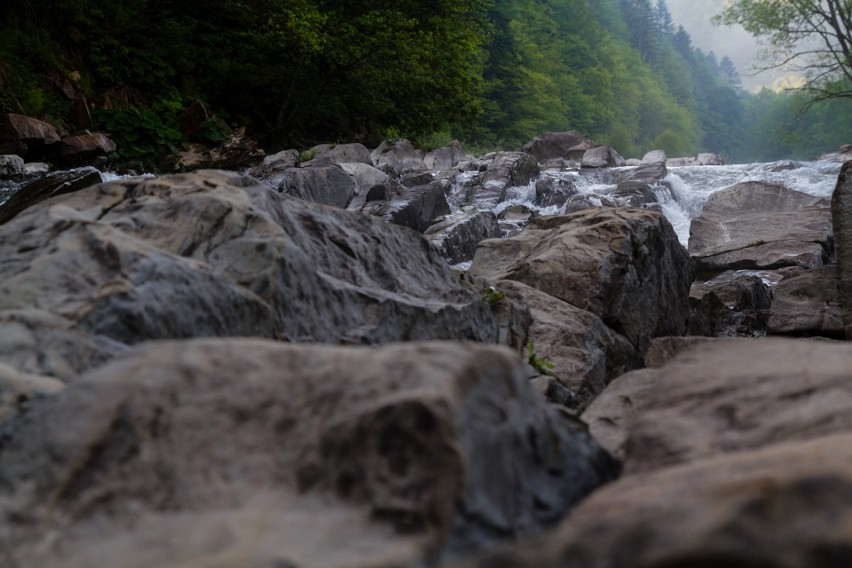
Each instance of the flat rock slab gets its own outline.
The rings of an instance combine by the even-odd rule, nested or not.
[[[701,214],[693,221],[690,229],[689,250],[699,272],[721,272],[727,270],[754,269],[771,269],[793,266],[813,268],[823,265],[832,257],[833,251],[829,201],[789,189],[783,186],[759,182],[744,182],[713,194],[705,205]]]
[[[210,339],[146,343],[40,402],[9,426],[0,459],[0,529],[8,539],[3,555],[15,565],[72,568],[105,564],[130,568],[149,566],[417,566],[445,547],[474,547],[497,538],[523,534],[559,520],[572,505],[615,475],[616,465],[584,432],[575,430],[527,384],[524,365],[509,349],[456,343],[413,343],[377,348],[290,345],[254,339]]]
[[[647,471],[715,455],[763,447],[787,441],[805,440],[839,432],[852,431],[852,344],[772,338],[750,339],[714,340],[689,349],[659,369],[642,371],[637,383],[630,373],[619,378],[594,402],[586,418],[591,422],[618,423],[622,434],[608,432],[609,439],[624,440],[625,471],[631,473]],[[626,389],[631,392],[630,416],[625,419],[618,407]],[[605,444],[616,455],[622,448]]]

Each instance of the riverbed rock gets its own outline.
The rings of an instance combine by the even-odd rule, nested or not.
[[[58,145],[58,156],[60,161],[67,165],[73,165],[88,162],[95,158],[108,155],[116,150],[116,144],[107,136],[100,133],[87,133],[63,137]]]
[[[537,356],[554,364],[547,372],[571,393],[571,401],[564,400],[560,403],[573,409],[582,408],[600,393],[612,379],[642,365],[642,357],[630,342],[607,327],[600,318],[589,312],[580,309],[524,283],[508,280],[502,280],[495,283],[496,288],[510,298],[521,302],[529,308],[532,320],[526,334]]]
[[[839,300],[846,338],[852,340],[852,161],[848,161],[842,166],[832,198],[831,211],[834,235],[837,251],[837,261]]]
[[[523,151],[534,156],[540,164],[555,159],[562,159],[575,162],[581,161],[586,150],[596,146],[594,142],[576,131],[569,131],[565,132],[546,132],[535,137],[523,147]]]
[[[389,183],[389,176],[371,165],[359,162],[352,163],[341,163],[340,166],[347,174],[351,176],[355,184],[355,190],[348,203],[346,208],[352,210],[359,210],[366,204],[369,191],[374,187]]]
[[[455,168],[464,162],[468,162],[474,159],[473,155],[463,150],[461,144],[458,140],[454,140],[447,146],[438,148],[427,153],[424,157],[424,164],[428,170],[449,170]]]
[[[444,258],[452,265],[472,260],[476,248],[481,241],[500,237],[500,229],[497,218],[492,211],[468,211],[451,216],[430,226],[425,232],[426,237],[441,253]]]
[[[90,167],[71,170],[58,171],[24,185],[5,202],[0,207],[0,224],[7,223],[27,208],[52,197],[75,192],[102,182],[102,177],[99,171]]]
[[[61,140],[59,135],[53,126],[45,122],[29,117],[17,114],[9,113],[0,116],[0,154],[15,154],[27,159],[39,158]]]
[[[740,183],[711,195],[699,216],[693,220],[690,229],[689,250],[698,272],[711,275],[728,270],[766,270],[792,266],[815,268],[832,261],[833,255],[832,229],[829,201],[792,190],[780,185],[754,181]]]
[[[574,183],[570,180],[559,177],[542,176],[536,183],[535,188],[535,205],[542,207],[560,207],[565,204],[569,197],[577,193]]]
[[[525,186],[534,180],[540,173],[540,169],[534,157],[523,152],[498,152],[484,163],[485,170],[476,182],[471,185],[468,194],[464,200],[464,204],[474,205],[478,208],[485,208],[492,209],[507,198],[507,189],[514,187]]]
[[[582,168],[599,168],[625,166],[626,162],[620,154],[610,147],[602,145],[591,148],[584,152],[582,160]]]
[[[355,198],[359,190],[356,179],[351,175],[340,165],[331,163],[325,163],[307,167],[296,167],[272,170],[264,177],[260,177],[261,181],[281,193],[294,196],[310,202],[344,208]]]
[[[10,541],[3,554],[17,565],[72,568],[105,564],[134,568],[183,564],[259,566],[407,566],[421,564],[445,550],[469,550],[500,538],[515,537],[559,520],[570,507],[616,474],[616,464],[583,432],[575,430],[526,383],[524,365],[508,350],[469,344],[430,343],[395,345],[378,349],[288,345],[252,339],[147,343],[31,408],[18,422],[0,457],[0,526]]]
[[[775,287],[768,320],[767,332],[771,334],[776,334],[841,338],[845,337],[845,331],[838,299],[838,277],[836,265],[829,265],[820,268],[804,271],[800,274],[784,279]]]
[[[366,147],[361,144],[355,143],[349,144],[335,144],[337,145],[324,144],[313,147],[306,152],[306,156],[310,156],[310,159],[300,164],[303,167],[309,167],[313,165],[327,164],[331,163],[338,164],[346,164],[355,163],[373,165],[370,152]]]
[[[668,158],[667,153],[663,150],[652,150],[644,155],[641,161],[644,164],[651,164],[662,163],[664,166]]]
[[[823,568],[827,566],[846,566],[852,563],[852,454],[852,435],[846,433],[709,458],[643,475],[628,476],[598,491],[576,508],[557,530],[523,545],[513,552],[493,554],[463,566],[493,567],[530,566],[545,568],[581,568],[736,567]]]
[[[246,135],[245,128],[240,128],[229,135],[227,139],[220,144],[212,147],[204,144],[196,143],[190,144],[189,149],[179,152],[176,158],[169,156],[162,165],[165,171],[190,171],[213,168],[224,169],[240,169],[250,167],[264,158],[265,154],[258,146],[258,142]]]
[[[425,232],[433,223],[437,219],[451,213],[441,182],[433,182],[428,184],[409,188],[402,188],[386,202],[371,213],[390,223],[410,228],[421,233]]]
[[[563,216],[536,218],[521,234],[509,239],[483,241],[476,252],[471,271],[493,281],[513,280],[525,283],[581,309],[595,314],[615,332],[626,337],[640,353],[644,353],[652,337],[664,335],[683,335],[689,315],[689,287],[692,280],[688,256],[668,221],[661,214],[647,210],[594,208]]]
[[[511,237],[520,233],[530,222],[537,214],[535,211],[522,204],[513,205],[502,210],[497,216],[499,223],[499,234],[496,236],[507,237]]]
[[[0,156],[0,179],[6,179],[19,177],[23,175],[25,163],[22,157],[14,154],[5,154]]]
[[[407,140],[399,140],[392,143],[384,140],[370,155],[374,166],[395,178],[411,172],[428,170],[424,160],[424,156],[422,151],[414,148],[413,144]]]
[[[102,184],[32,206],[0,228],[0,336],[13,334],[36,351],[15,356],[33,365],[20,371],[72,380],[78,373],[130,345],[150,339],[232,335],[274,337],[295,342],[374,344],[417,339],[463,339],[496,342],[497,330],[488,305],[481,300],[479,291],[463,285],[432,246],[413,231],[389,225],[369,216],[322,206],[274,192],[254,179],[225,171],[203,171],[156,178],[133,178]],[[32,323],[35,311],[46,315]]]
[[[696,336],[756,336],[765,334],[770,312],[770,307],[773,303],[773,295],[765,272],[745,271],[727,271],[707,281],[697,282],[692,285],[690,292],[691,313],[688,334]]]

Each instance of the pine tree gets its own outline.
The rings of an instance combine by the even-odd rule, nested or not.
[[[736,67],[730,58],[726,55],[724,56],[719,64],[719,72],[722,78],[730,85],[737,90],[741,90],[742,86],[741,79]]]
[[[665,0],[658,0],[654,8],[654,19],[658,33],[661,39],[666,39],[671,37],[674,32],[674,25],[672,16]]]

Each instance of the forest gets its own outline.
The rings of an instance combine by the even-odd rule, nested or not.
[[[195,138],[212,144],[224,138],[223,124],[242,126],[268,149],[351,141],[374,145],[384,138],[407,138],[428,149],[458,138],[471,150],[516,149],[541,131],[577,130],[631,158],[660,147],[672,156],[693,155],[700,151],[719,152],[730,162],[805,159],[847,144],[852,118],[852,99],[839,98],[815,104],[802,92],[746,92],[731,61],[695,47],[688,33],[673,20],[664,0],[377,0],[0,0],[0,111],[39,117],[69,131],[83,127],[107,132],[118,142],[118,160],[131,161],[175,151],[189,142],[178,127],[178,117],[193,101],[202,101],[212,114]]]

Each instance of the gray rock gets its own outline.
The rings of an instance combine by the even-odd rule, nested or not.
[[[49,164],[42,162],[29,162],[24,164],[23,171],[24,175],[35,175],[48,173],[50,170]]]
[[[668,159],[666,152],[662,150],[652,150],[644,155],[642,159],[642,164],[653,164],[660,163],[664,165]]]
[[[531,221],[537,215],[535,211],[524,205],[520,204],[508,207],[502,210],[497,217],[499,221],[499,234],[496,236],[509,237],[514,236],[521,232]]]
[[[449,217],[430,226],[425,232],[427,240],[440,251],[443,257],[451,264],[455,265],[472,259],[477,246],[482,240],[500,237],[500,230],[496,216],[490,211],[468,211]]]
[[[536,182],[535,189],[535,204],[540,207],[560,207],[565,204],[569,197],[577,193],[573,183],[569,180],[559,178],[543,177]]]
[[[585,151],[582,160],[582,168],[595,168],[616,167],[626,165],[624,158],[618,154],[615,150],[607,146],[596,146]]]
[[[389,183],[389,176],[383,172],[372,166],[359,162],[354,163],[343,163],[339,164],[342,169],[353,178],[355,185],[355,189],[354,194],[347,205],[347,208],[353,210],[359,210],[366,204],[369,191],[374,187],[383,185]]]
[[[275,167],[256,177],[265,184],[279,192],[297,197],[311,202],[345,208],[356,196],[360,189],[355,178],[338,164],[327,163],[308,167],[291,167],[280,169]]]
[[[450,214],[451,211],[442,186],[438,181],[429,184],[410,188],[404,188],[373,212],[373,215],[381,217],[388,222],[410,228],[421,233],[425,232],[437,218]]]
[[[261,165],[255,168],[250,172],[253,176],[258,177],[262,176],[262,170],[263,166],[270,166],[274,164],[281,168],[295,167],[299,161],[300,151],[293,149],[287,149],[264,157]]]
[[[538,135],[523,147],[523,152],[533,155],[538,162],[543,163],[557,158],[578,162],[582,160],[585,152],[596,144],[575,130],[566,132],[549,132]]]
[[[309,167],[313,165],[328,164],[348,164],[355,163],[366,164],[372,166],[373,164],[370,151],[361,144],[355,143],[350,144],[342,144],[334,145],[324,144],[313,147],[307,151],[306,156],[312,156],[308,161],[298,164],[303,167]]]
[[[427,169],[432,170],[449,170],[457,167],[462,163],[472,161],[473,155],[463,150],[459,141],[454,139],[448,146],[439,148],[429,152],[424,157],[424,163]]]
[[[843,338],[845,334],[838,298],[838,278],[836,266],[829,265],[819,268],[805,271],[798,275],[783,279],[775,289],[769,314],[767,330],[769,334],[777,334],[836,337]]]
[[[499,203],[505,200],[509,188],[527,185],[539,175],[540,169],[534,157],[526,153],[510,152],[499,152],[488,162],[487,166],[478,183],[472,186],[472,190],[465,200],[465,204],[473,204],[480,208],[493,208]]]
[[[4,203],[0,207],[0,224],[7,223],[27,208],[52,197],[75,192],[102,182],[102,175],[95,168],[81,168],[73,170],[59,171],[31,182],[23,186]]]
[[[701,213],[692,223],[690,229],[689,250],[698,272],[712,274],[730,270],[765,270],[793,266],[816,268],[830,261],[833,255],[831,220],[828,201],[789,189],[783,186],[759,182],[744,182],[720,191],[710,196]]]
[[[25,162],[20,156],[13,154],[7,154],[5,155],[0,155],[0,179],[7,178],[13,178],[21,176],[25,173],[24,170]]]
[[[847,161],[842,167],[832,198],[831,211],[834,238],[837,250],[837,260],[839,299],[846,338],[852,340],[852,161]]]
[[[704,166],[715,165],[724,165],[725,163],[723,158],[719,154],[713,153],[699,153],[696,157],[696,165]]]
[[[560,217],[544,217],[534,220],[521,234],[509,239],[483,241],[477,250],[471,271],[492,281],[513,280],[525,283],[599,317],[615,332],[625,337],[643,354],[652,337],[663,335],[683,335],[689,315],[688,293],[692,279],[688,256],[667,220],[660,214],[645,210],[596,208]]]
[[[301,342],[374,344],[417,339],[467,339],[494,343],[498,332],[489,306],[482,301],[479,291],[461,283],[437,252],[417,234],[363,215],[322,206],[276,193],[249,177],[221,171],[203,171],[198,173],[110,182],[34,205],[0,228],[0,328],[2,360],[24,372],[71,380],[80,372],[97,365],[132,344],[150,339],[221,335],[252,335]]]
[[[770,306],[773,302],[770,286],[764,281],[765,273],[749,271],[728,271],[708,281],[693,283],[690,292],[691,313],[688,334],[698,336],[756,336],[765,334]]]
[[[0,456],[0,527],[9,540],[3,555],[15,565],[78,568],[106,563],[131,568],[197,563],[201,565],[287,566],[409,566],[423,564],[443,549],[470,549],[504,537],[515,538],[558,521],[570,507],[617,473],[615,463],[583,432],[575,430],[529,386],[523,364],[508,350],[469,344],[429,343],[397,345],[377,349],[287,345],[254,339],[213,340],[149,343],[65,388],[62,394],[37,403],[16,425]]]
[[[428,169],[424,161],[424,156],[422,151],[415,149],[411,142],[404,140],[400,140],[391,144],[385,141],[371,153],[371,158],[374,166],[392,176],[398,177],[408,173],[419,171],[423,171]]]

